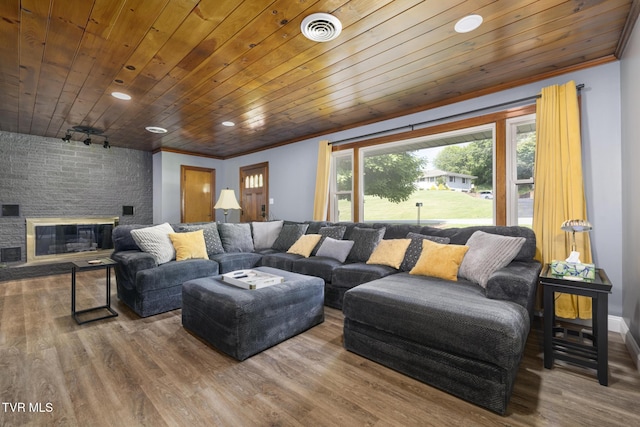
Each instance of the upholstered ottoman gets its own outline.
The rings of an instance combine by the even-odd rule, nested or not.
[[[184,283],[182,289],[182,325],[217,349],[239,360],[243,360],[323,322],[324,318],[324,282],[321,278],[307,276],[267,267],[258,267],[254,269],[284,277],[285,282],[256,290],[247,290],[222,282],[219,276],[208,277],[191,280]]]

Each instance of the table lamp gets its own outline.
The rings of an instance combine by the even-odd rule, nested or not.
[[[573,219],[562,222],[561,229],[566,232],[571,232],[572,234],[571,253],[565,262],[580,263],[580,253],[576,249],[575,232],[587,232],[593,229],[592,225],[588,221],[579,219]]]
[[[223,209],[225,219],[224,222],[227,222],[228,209],[242,209],[238,202],[236,198],[234,190],[228,188],[223,190],[222,189],[218,200],[213,209]]]

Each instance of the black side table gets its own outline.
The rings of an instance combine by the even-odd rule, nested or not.
[[[71,306],[72,316],[78,324],[82,324],[94,321],[118,316],[117,312],[111,308],[110,304],[111,300],[111,269],[117,263],[108,258],[106,258],[93,261],[73,261],[72,273]],[[95,270],[98,269],[106,269],[106,304],[101,306],[76,311],[76,273],[80,271]],[[85,320],[80,320],[78,315],[99,310],[107,311],[106,315]]]
[[[612,286],[604,270],[596,269],[596,279],[575,280],[567,277],[552,275],[550,267],[546,265],[540,275],[539,283],[544,286],[544,367],[548,369],[552,368],[555,358],[581,366],[596,369],[600,385],[608,385],[608,295],[611,291]],[[592,298],[592,333],[580,330],[556,326],[555,315],[555,292],[559,292],[584,296]]]

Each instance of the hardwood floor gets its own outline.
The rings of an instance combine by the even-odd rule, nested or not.
[[[112,300],[119,317],[78,326],[70,317],[70,278],[69,274],[0,283],[0,425],[5,426],[113,426],[201,426],[260,426],[409,425],[432,426],[448,425],[481,426],[511,425],[516,426],[623,426],[640,425],[640,377],[619,335],[610,332],[610,386],[600,386],[593,371],[559,363],[551,370],[545,370],[542,363],[541,332],[535,328],[530,335],[507,415],[503,417],[480,408],[347,351],[342,347],[342,313],[326,307],[326,322],[242,362],[238,362],[208,346],[182,328],[180,310],[141,319],[117,301],[114,289]],[[78,275],[78,309],[104,304],[104,272],[83,272]]]

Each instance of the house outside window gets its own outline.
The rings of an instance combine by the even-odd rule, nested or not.
[[[400,223],[416,223],[419,215],[421,224],[442,227],[454,227],[470,225],[486,225],[494,223],[494,200],[479,197],[475,190],[474,182],[480,176],[472,172],[481,169],[483,181],[479,182],[483,188],[493,189],[494,124],[490,124],[405,141],[362,148],[360,152],[361,175],[360,204],[361,220],[368,222],[386,221]],[[419,214],[416,206],[422,202]],[[410,172],[415,174],[409,183]]]

